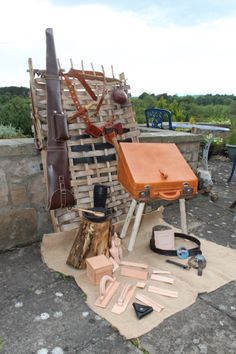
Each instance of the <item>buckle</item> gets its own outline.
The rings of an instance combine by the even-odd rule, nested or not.
[[[189,252],[187,248],[185,247],[180,247],[176,249],[177,256],[181,259],[187,259],[189,256]]]

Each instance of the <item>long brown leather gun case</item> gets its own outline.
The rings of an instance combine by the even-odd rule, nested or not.
[[[65,115],[62,108],[61,94],[59,73],[54,42],[53,31],[50,27],[46,31],[46,73],[45,77],[46,81],[47,103],[47,119],[48,123],[47,144],[46,156],[47,174],[48,209],[52,210],[60,208],[69,207],[73,206],[75,203],[74,197],[71,191],[68,155],[66,142],[69,138],[67,122]]]

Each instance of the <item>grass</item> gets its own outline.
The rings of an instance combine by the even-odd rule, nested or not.
[[[25,136],[21,133],[21,131],[12,126],[11,125],[7,126],[0,124],[0,139],[20,138],[24,137]]]
[[[149,354],[149,352],[145,349],[142,347],[141,346],[140,342],[138,338],[133,338],[131,339],[130,340],[131,344],[136,347],[140,350],[145,354]]]
[[[68,280],[73,278],[72,276],[63,274],[64,273],[56,272],[52,272],[54,273],[54,277],[55,279],[59,279]]]
[[[0,339],[0,351],[3,349],[4,345],[4,341],[1,337]]]

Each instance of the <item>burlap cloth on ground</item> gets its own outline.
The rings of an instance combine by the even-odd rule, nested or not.
[[[158,224],[163,224],[167,225],[162,218],[162,214],[158,211],[146,215],[143,217],[133,252],[128,252],[127,249],[132,222],[131,224],[127,236],[122,242],[124,253],[124,260],[149,264],[149,275],[155,269],[169,270],[175,281],[172,285],[163,283],[149,279],[144,290],[137,289],[136,292],[143,293],[165,307],[160,313],[153,312],[142,319],[138,320],[135,314],[132,304],[134,301],[139,302],[133,297],[126,310],[123,314],[119,315],[111,313],[111,308],[117,300],[122,288],[122,284],[129,282],[134,284],[138,281],[130,278],[120,276],[120,269],[113,274],[121,284],[117,292],[105,310],[94,305],[95,301],[99,296],[98,287],[91,284],[87,278],[85,270],[77,270],[65,264],[75,236],[75,231],[46,234],[43,237],[41,248],[42,258],[49,268],[67,275],[73,276],[79,287],[86,293],[88,306],[99,315],[104,318],[120,331],[120,333],[128,339],[138,337],[146,333],[158,325],[166,318],[180,311],[194,303],[199,293],[212,291],[229,282],[236,279],[236,251],[232,249],[201,239],[201,247],[203,254],[207,260],[207,266],[203,272],[203,276],[197,276],[196,269],[184,270],[173,265],[167,264],[165,261],[168,257],[157,254],[153,252],[149,249],[149,241],[151,237],[152,227]],[[177,291],[179,294],[177,298],[171,298],[151,293],[147,291],[147,285],[154,285],[161,288]],[[185,245],[191,249],[191,243]],[[177,256],[172,258],[178,261]],[[118,230],[122,225],[117,225]]]

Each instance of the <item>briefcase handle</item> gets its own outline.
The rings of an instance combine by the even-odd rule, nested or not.
[[[178,191],[166,192],[159,192],[158,194],[159,198],[166,200],[175,200],[179,198],[181,194],[181,192],[177,190]]]

